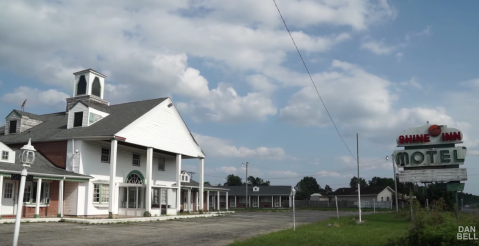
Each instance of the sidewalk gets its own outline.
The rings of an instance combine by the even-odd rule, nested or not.
[[[67,222],[89,224],[99,224],[122,223],[142,222],[155,221],[159,221],[180,219],[203,218],[220,216],[225,214],[229,214],[236,213],[233,211],[223,211],[219,212],[211,212],[203,214],[185,215],[166,216],[152,217],[141,217],[129,218],[107,219],[98,219],[76,218],[25,218],[21,219],[21,223],[27,223],[50,222]],[[15,219],[0,219],[0,224],[10,224],[15,223]]]

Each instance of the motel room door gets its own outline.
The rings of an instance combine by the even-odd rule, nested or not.
[[[3,186],[3,191],[2,198],[1,203],[2,201],[1,214],[4,215],[12,215],[14,214],[14,210],[15,190],[15,181],[5,180]]]

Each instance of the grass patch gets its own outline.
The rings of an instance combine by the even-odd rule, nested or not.
[[[282,245],[290,245],[294,246],[301,245],[338,245],[345,246],[352,245],[356,246],[365,245],[383,245],[387,244],[389,240],[405,234],[410,226],[410,223],[402,218],[398,218],[394,213],[382,213],[378,214],[372,214],[361,217],[365,223],[360,225],[356,224],[357,218],[353,216],[336,218],[305,225],[297,226],[295,231],[289,229],[264,235],[241,241],[235,242],[229,246],[271,245],[273,246]]]

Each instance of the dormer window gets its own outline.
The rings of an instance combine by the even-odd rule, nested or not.
[[[188,173],[184,172],[182,172],[181,175],[181,181],[186,182],[190,182],[190,177]]]
[[[1,159],[4,160],[8,160],[9,156],[9,152],[7,151],[2,151],[2,155]]]
[[[17,120],[11,120],[9,124],[10,124],[9,127],[9,133],[16,133],[17,125]]]
[[[87,83],[84,75],[82,75],[82,77],[81,75],[78,83],[77,86],[77,91],[76,95],[85,95],[87,90]]]
[[[101,86],[100,81],[98,77],[95,77],[95,78],[92,85],[92,95],[94,95],[98,97],[101,97]]]
[[[75,112],[74,115],[74,123],[73,127],[80,127],[82,126],[83,118],[83,112]]]

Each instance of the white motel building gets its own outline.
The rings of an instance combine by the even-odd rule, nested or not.
[[[1,218],[10,218],[15,216],[16,206],[23,202],[22,217],[105,216],[147,216],[174,215],[181,211],[191,211],[219,209],[220,195],[225,197],[228,205],[228,189],[204,185],[204,165],[205,155],[189,130],[170,98],[162,98],[112,105],[104,99],[105,76],[91,69],[74,73],[73,86],[73,97],[66,99],[66,109],[62,112],[40,115],[14,110],[6,117],[5,125],[0,128],[0,212]],[[23,201],[17,201],[19,187],[18,175],[22,169],[19,158],[20,148],[30,140],[36,151],[36,160],[28,170],[29,178],[25,187]],[[191,179],[188,173],[182,170],[183,159],[198,159],[199,177],[198,183]]]

